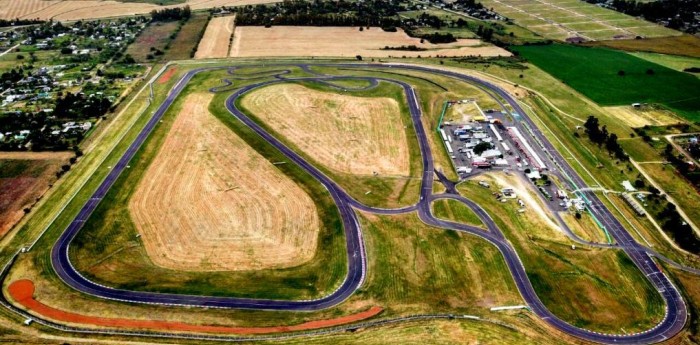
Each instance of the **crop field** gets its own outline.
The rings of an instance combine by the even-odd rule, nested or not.
[[[134,222],[144,221],[130,212],[129,207],[142,181],[148,185],[147,169],[155,164],[166,141],[167,134],[181,110],[187,110],[186,98],[179,98],[170,109],[157,129],[110,192],[78,235],[71,248],[71,259],[82,274],[105,284],[126,288],[153,291],[174,291],[191,294],[235,295],[252,297],[281,298],[307,298],[319,296],[335,289],[347,271],[344,249],[344,238],[337,211],[327,191],[308,177],[298,167],[288,164],[278,167],[309,195],[314,204],[320,226],[315,242],[305,242],[300,239],[295,245],[311,245],[318,242],[311,261],[286,268],[271,268],[255,270],[220,270],[226,263],[220,263],[208,253],[202,253],[199,261],[195,260],[190,266],[200,265],[200,271],[170,269],[155,264],[147,248],[147,233],[139,237],[140,230]],[[230,227],[245,230],[245,225],[256,226],[257,221],[269,216],[256,214],[254,209],[246,210],[224,208],[217,220],[228,228],[206,233],[209,239],[230,236],[226,240],[230,245],[235,239]],[[248,132],[227,113],[213,111],[215,116],[268,160],[274,162],[280,161],[279,153],[269,148],[265,142]],[[225,174],[220,170],[207,168],[203,171],[211,177],[195,183],[203,186],[208,181],[216,181],[215,174],[221,176],[219,188],[231,190],[218,194],[233,194],[245,189],[244,180],[233,180],[242,172],[230,171]],[[272,195],[282,198],[290,182],[274,182],[274,178],[264,183],[276,188],[250,196],[245,200],[257,202]],[[202,91],[217,84],[219,80],[203,74],[190,84],[194,90]],[[217,222],[199,217],[202,210],[193,207],[186,210],[196,218],[191,228],[204,234],[206,230],[196,228]],[[240,141],[229,142],[225,152],[236,155],[227,158],[239,157],[243,163],[262,164],[255,156],[244,156],[232,151],[231,146]],[[304,209],[303,198],[287,204],[295,206],[279,211],[278,215]],[[186,145],[182,149],[203,155],[215,153],[215,147],[199,152],[202,147],[195,144],[194,148]],[[270,220],[268,225],[281,224],[286,227],[281,230],[291,237],[294,227],[278,222],[283,220]],[[220,195],[219,201],[237,202],[234,195]],[[207,189],[194,189],[194,195],[205,193]],[[194,180],[177,182],[184,188]],[[198,239],[192,236],[190,242],[202,241],[206,245],[207,239]],[[233,219],[236,215],[251,217],[247,220]],[[178,223],[170,222],[175,231],[181,230]],[[218,199],[209,194],[207,204]],[[256,254],[243,251],[244,256],[251,258]],[[307,225],[312,226],[314,222],[306,216]],[[185,220],[186,216],[178,215],[174,219]],[[208,249],[218,246],[210,241]],[[299,230],[314,232],[313,227]],[[235,185],[225,185],[226,178]],[[211,136],[208,128],[202,135]],[[215,210],[204,210],[211,216]],[[254,261],[250,266],[263,265]],[[311,248],[303,248],[301,253]]]
[[[184,104],[156,157],[146,172],[129,204],[130,211],[148,254],[155,264],[167,268],[181,270],[243,270],[277,268],[295,266],[310,260],[316,251],[319,223],[314,203],[304,191],[234,134],[206,110],[213,95],[189,94]]]
[[[234,32],[234,36],[229,56],[236,57],[293,56],[299,57],[306,56],[317,56],[354,57],[358,55],[365,57],[437,56],[465,56],[469,55],[478,56],[511,56],[509,52],[499,47],[488,45],[477,39],[461,39],[456,42],[445,44],[420,43],[420,39],[409,37],[400,29],[396,32],[386,32],[377,27],[361,31],[352,27],[319,27],[275,26],[268,28],[253,26],[237,26]],[[420,51],[381,50],[387,46],[394,47],[404,45],[414,45],[428,50]]]
[[[700,97],[695,91],[700,89],[700,79],[686,73],[679,72],[625,53],[607,49],[570,46],[556,44],[545,46],[523,46],[514,48],[520,55],[597,103],[601,105],[627,105],[638,102],[658,103],[672,109],[687,120],[696,121],[700,118]]]
[[[222,17],[215,17],[211,19],[201,40],[197,49],[195,56],[196,59],[211,58],[224,58],[228,56],[230,41],[233,34],[235,18],[235,16],[226,16]]]
[[[65,155],[53,153],[36,156],[21,152],[15,153],[0,153],[0,237],[4,236],[25,214],[24,209],[33,205],[43,194],[56,179],[55,173],[60,170],[60,165],[68,163]]]
[[[595,46],[600,46],[623,50],[633,52],[649,52],[661,54],[677,55],[700,58],[700,38],[693,35],[683,34],[684,35],[669,37],[647,38],[639,40],[620,40],[604,41],[588,42],[584,45]]]
[[[483,3],[485,7],[492,8],[498,13],[531,30],[547,38],[557,40],[564,40],[571,37],[580,37],[590,41],[618,39],[623,38],[631,39],[637,36],[648,37],[654,37],[680,35],[679,32],[660,26],[656,24],[577,0],[485,0]]]
[[[305,83],[301,85],[269,86],[256,90],[240,98],[237,102],[242,109],[273,133],[277,134],[287,145],[294,148],[331,176],[355,198],[370,205],[384,207],[395,207],[413,203],[417,199],[420,181],[418,148],[402,90],[398,86],[381,82],[374,88],[353,91],[349,88],[369,86],[365,81],[347,80],[338,82],[337,87],[348,87],[347,92],[319,83]],[[318,118],[333,114],[329,122],[319,122]],[[284,94],[293,90],[298,99],[287,98]],[[278,95],[270,90],[286,90]],[[367,106],[380,113],[367,111]],[[301,107],[305,102],[309,107]],[[365,104],[364,109],[357,104]]]
[[[242,101],[242,105],[266,123],[271,124],[281,134],[317,161],[338,172],[361,175],[371,175],[375,172],[381,175],[408,176],[410,172],[408,147],[398,102],[392,98],[356,97],[339,94],[316,91],[300,85],[288,84],[270,86],[247,95]]]
[[[209,20],[207,13],[194,13],[191,17],[182,27],[175,38],[169,44],[168,49],[165,53],[163,58],[165,61],[174,60],[183,60],[190,59],[194,50],[195,50],[199,43],[201,36],[205,29]]]
[[[147,57],[149,54],[153,56],[154,52],[152,49],[157,49],[164,51],[166,46],[171,40],[170,36],[174,33],[178,26],[178,23],[173,21],[163,23],[157,22],[151,24],[142,31],[132,44],[127,47],[126,54],[130,54],[136,61],[143,62],[150,61]]]
[[[51,19],[58,20],[73,20],[125,16],[150,13],[154,9],[181,7],[187,4],[194,10],[225,6],[239,6],[275,2],[270,0],[187,0],[177,4],[168,4],[168,1],[144,1],[82,0],[20,0],[0,0],[0,19],[32,19],[37,18],[45,20]],[[160,6],[161,2],[164,6]]]

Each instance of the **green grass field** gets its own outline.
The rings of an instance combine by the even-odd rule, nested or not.
[[[685,69],[693,67],[700,67],[700,58],[672,55],[654,53],[642,52],[636,52],[631,54],[638,57],[658,64],[678,71],[682,71]],[[700,77],[700,74],[693,74],[697,77]]]
[[[438,218],[444,219],[475,226],[485,228],[484,224],[472,210],[465,205],[455,200],[445,199],[447,200],[438,200],[433,202],[432,205],[433,214]]]
[[[700,97],[696,91],[700,89],[700,80],[693,76],[617,51],[607,49],[591,48],[554,44],[545,46],[527,46],[513,47],[514,50],[529,61],[601,105],[626,105],[637,102],[658,103],[670,108],[689,120],[694,121],[700,120]],[[618,75],[623,70],[624,75]]]
[[[505,203],[495,201],[489,190],[480,187],[473,183],[459,185],[459,191],[479,204],[486,209],[513,245],[521,258],[538,296],[553,313],[574,325],[599,331],[618,332],[623,328],[628,331],[648,329],[663,317],[663,301],[659,295],[622,251],[580,247],[575,250],[570,249],[572,242],[555,230],[543,225],[534,217],[518,213],[519,206],[513,201]]]

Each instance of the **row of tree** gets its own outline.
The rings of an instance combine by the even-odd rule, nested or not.
[[[189,6],[183,6],[185,7],[169,8],[158,10],[153,10],[150,14],[153,21],[169,21],[186,20],[191,17],[191,10]]]
[[[584,125],[585,131],[591,141],[597,144],[599,147],[605,145],[605,148],[618,159],[622,161],[626,161],[629,159],[622,148],[619,144],[617,135],[614,133],[609,133],[605,125],[601,126],[599,124],[599,120],[594,116],[589,116]]]
[[[25,25],[29,25],[42,23],[45,21],[38,19],[14,19],[10,20],[0,19],[0,27],[20,26]]]

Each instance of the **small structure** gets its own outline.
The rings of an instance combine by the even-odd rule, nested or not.
[[[507,160],[505,159],[499,158],[494,160],[494,165],[497,166],[507,166],[509,165]]]
[[[462,174],[470,174],[472,171],[472,169],[464,166],[459,166],[461,167],[457,167],[457,173]]]
[[[629,180],[626,180],[622,182],[622,185],[626,192],[633,192],[637,191],[630,182]]]
[[[526,177],[530,179],[531,180],[537,180],[541,178],[539,171],[535,170],[528,173],[526,173]]]
[[[481,153],[480,156],[487,159],[491,158],[495,158],[501,156],[502,154],[503,153],[499,150],[495,149],[490,149]]]
[[[632,197],[628,194],[623,192],[622,197],[632,209],[636,212],[638,216],[643,216],[645,215],[645,211],[643,207]]]

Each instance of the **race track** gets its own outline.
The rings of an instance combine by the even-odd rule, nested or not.
[[[236,67],[227,67],[231,76],[226,85],[210,90],[216,92],[228,91],[236,78],[254,79],[275,76],[274,80],[264,80],[233,91],[226,101],[226,107],[232,115],[285,155],[290,161],[305,170],[328,190],[340,213],[344,229],[348,267],[348,274],[339,288],[331,294],[316,300],[293,301],[185,295],[121,290],[97,284],[82,276],[72,265],[69,258],[70,244],[87,220],[159,122],[161,118],[196,73],[222,67],[196,69],[188,72],[177,83],[121,158],[56,242],[51,253],[52,266],[59,277],[72,288],[93,296],[126,302],[186,306],[274,310],[318,310],[335,306],[350,297],[362,284],[366,273],[367,263],[362,232],[355,210],[385,214],[394,214],[416,211],[423,222],[434,227],[462,231],[487,240],[499,249],[523,298],[536,315],[559,330],[582,339],[601,343],[630,344],[653,343],[665,340],[681,331],[689,317],[686,306],[678,290],[652,260],[648,249],[638,244],[593,192],[582,192],[582,196],[589,201],[589,211],[599,219],[620,248],[625,252],[661,295],[666,303],[666,313],[664,319],[652,329],[634,334],[602,334],[572,326],[552,314],[539,299],[516,252],[487,213],[476,204],[456,194],[433,194],[434,165],[426,131],[421,122],[422,113],[416,93],[412,86],[402,81],[387,78],[326,75],[315,73],[310,67],[323,65],[279,65],[280,70],[240,76]],[[380,209],[364,205],[355,200],[330,178],[235,107],[236,100],[244,94],[263,86],[293,81],[316,81],[329,84],[342,79],[366,79],[372,88],[380,81],[395,83],[403,88],[421,154],[422,164],[422,180],[419,203],[400,209]],[[328,66],[350,69],[410,70],[446,76],[464,81],[488,91],[498,103],[504,102],[521,115],[524,124],[534,129],[534,134],[550,155],[548,166],[556,167],[574,191],[587,187],[583,180],[540,131],[512,97],[499,87],[480,79],[454,72],[418,66],[383,64],[328,64]],[[488,232],[479,228],[438,219],[431,214],[430,204],[434,199],[455,199],[473,209],[488,228]],[[291,66],[299,67],[315,76],[300,78],[286,77]]]

